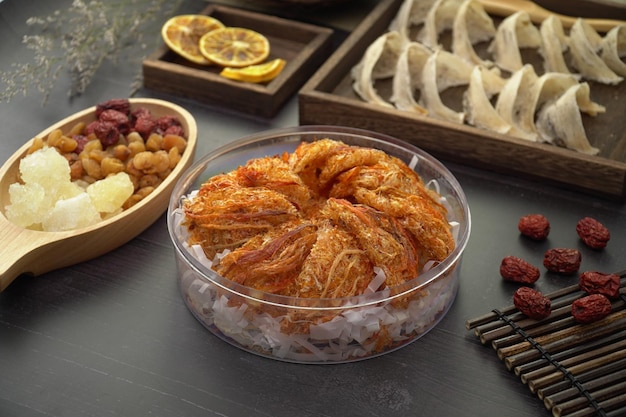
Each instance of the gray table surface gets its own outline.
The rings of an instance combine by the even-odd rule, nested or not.
[[[381,357],[348,364],[323,366],[290,364],[258,357],[228,345],[204,329],[186,309],[178,290],[173,248],[168,236],[164,216],[131,242],[99,258],[37,277],[21,276],[0,295],[0,416],[247,416],[486,416],[513,417],[550,415],[541,402],[499,361],[491,348],[481,345],[464,322],[497,307],[509,306],[515,286],[503,282],[497,270],[502,257],[515,253],[540,266],[544,250],[550,247],[576,247],[583,252],[583,270],[616,271],[626,269],[626,206],[617,202],[443,161],[459,179],[472,210],[472,234],[462,262],[460,291],[451,309],[436,328],[413,344]],[[0,104],[0,159],[4,161],[21,145],[56,120],[108,98],[127,96],[136,66],[104,66],[87,92],[71,100],[67,98],[67,79],[62,78],[46,106],[41,106],[41,97],[34,93]],[[185,107],[198,119],[199,131],[198,157],[224,144],[251,133],[298,124],[297,98],[293,97],[274,119],[262,119],[141,89],[136,96],[168,99]],[[20,41],[27,30],[24,20],[70,3],[65,1],[6,0],[0,4],[0,70],[31,56]],[[609,245],[604,251],[590,251],[579,242],[574,227],[579,218],[595,216],[613,231]],[[516,231],[520,215],[541,212],[550,218],[553,230],[547,242],[532,245]],[[577,282],[576,276],[564,277],[544,272],[536,287],[546,293]],[[343,30],[350,30],[343,16],[359,16],[342,10],[320,13]],[[182,7],[195,12],[207,4],[202,1],[186,1]]]

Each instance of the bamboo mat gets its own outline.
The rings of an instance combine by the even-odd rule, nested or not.
[[[571,315],[571,306],[573,301],[587,294],[574,285],[545,295],[551,299],[552,313],[548,318],[540,320],[529,319],[513,306],[493,310],[489,313],[466,322],[466,329],[472,329],[483,345],[491,345],[508,370],[515,373],[544,404],[554,417],[583,417],[588,416],[609,417],[626,416],[626,270],[618,273],[621,278],[620,298],[612,301],[612,313],[600,321],[587,324],[578,324]]]

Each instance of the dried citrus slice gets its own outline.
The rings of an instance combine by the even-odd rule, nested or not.
[[[169,19],[162,27],[161,33],[165,43],[171,49],[183,57],[197,64],[207,65],[212,63],[201,54],[198,46],[200,38],[207,33],[219,28],[223,28],[225,25],[218,20],[210,16],[189,14],[175,16]]]
[[[278,58],[265,63],[248,66],[243,68],[225,67],[220,73],[220,75],[233,80],[255,83],[260,83],[270,81],[279,75],[282,71],[286,63],[283,59]]]
[[[261,63],[269,56],[270,48],[268,39],[263,35],[250,29],[237,27],[224,27],[226,28],[217,29],[202,36],[199,43],[199,48],[202,55],[210,61],[225,67],[232,67],[239,68]]]

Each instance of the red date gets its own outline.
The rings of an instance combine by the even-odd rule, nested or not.
[[[134,125],[134,130],[138,133],[145,139],[149,137],[152,132],[156,131],[157,127],[156,121],[154,121],[151,117],[147,116],[143,116],[136,119]]]
[[[583,218],[577,223],[576,228],[577,233],[582,241],[588,246],[594,249],[601,249],[605,247],[610,239],[610,233],[608,229],[598,221],[595,218],[588,217]]]
[[[554,248],[546,251],[544,255],[543,265],[551,272],[562,274],[573,274],[579,270],[582,259],[581,253],[577,249],[561,248]]]
[[[99,120],[103,122],[107,122],[111,123],[116,126],[120,134],[126,135],[130,132],[130,121],[127,114],[121,112],[116,110],[108,109],[104,110],[100,113]]]
[[[581,290],[586,292],[589,294],[601,294],[609,298],[615,298],[619,297],[620,285],[620,277],[616,274],[606,274],[601,272],[591,271],[586,271],[581,274],[579,278],[579,286]]]
[[[160,117],[155,120],[158,128],[160,132],[164,132],[169,128],[173,127],[174,126],[181,126],[180,122],[176,117],[172,116],[163,116],[161,117]]]
[[[582,323],[591,323],[602,319],[611,313],[611,303],[608,298],[601,294],[593,294],[576,300],[572,304],[572,315],[577,322]]]
[[[114,110],[122,113],[126,115],[130,115],[130,102],[126,99],[112,99],[107,101],[100,103],[96,105],[96,110],[95,112],[96,118],[100,118],[101,113],[107,110]]]
[[[523,259],[513,256],[508,256],[503,258],[500,267],[500,273],[504,280],[522,283],[531,284],[537,281],[540,276],[540,272],[538,268]]]
[[[513,298],[514,305],[521,312],[530,318],[538,320],[548,317],[551,313],[551,300],[538,291],[528,287],[520,287],[515,292]]]
[[[117,128],[115,124],[111,122],[98,120],[91,123],[85,128],[85,132],[87,135],[94,134],[101,142],[103,147],[105,147],[118,143],[120,136],[120,132]]]
[[[533,240],[540,241],[547,239],[550,231],[550,224],[547,218],[540,214],[532,214],[521,217],[518,223],[518,229],[521,234]]]

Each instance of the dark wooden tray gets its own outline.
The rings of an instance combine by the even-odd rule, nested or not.
[[[607,112],[594,118],[583,116],[587,134],[593,145],[601,149],[599,156],[591,156],[547,144],[530,142],[464,125],[459,125],[366,103],[359,99],[352,89],[350,71],[359,61],[367,48],[377,37],[386,32],[390,22],[395,16],[403,0],[382,0],[305,85],[299,92],[299,112],[300,124],[327,124],[363,128],[391,135],[411,143],[442,159],[525,177],[610,198],[624,199],[626,182],[626,81],[614,87],[590,82],[593,99],[607,107]],[[390,93],[390,80],[376,83],[376,88],[383,96]]]
[[[301,87],[332,52],[332,29],[320,27],[295,21],[224,6],[210,5],[199,13],[215,17],[227,26],[236,26],[248,28],[264,34],[268,39],[272,48],[268,59],[281,58],[287,60],[287,65],[278,77],[266,84],[245,83],[229,80],[219,75],[220,67],[196,65],[179,56],[164,45],[143,62],[143,72],[144,84],[146,88],[177,95],[263,117],[273,117],[284,104]]]

